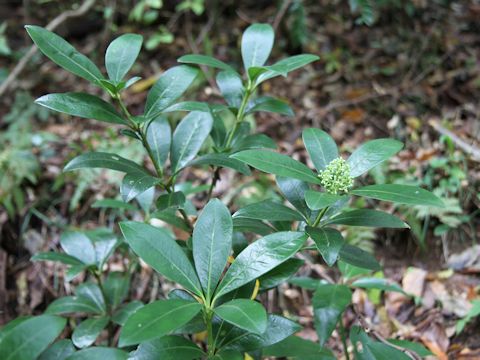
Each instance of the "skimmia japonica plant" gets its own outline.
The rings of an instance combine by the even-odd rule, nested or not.
[[[303,142],[315,169],[275,151],[275,142],[265,135],[252,133],[247,116],[261,110],[288,115],[293,113],[288,104],[276,98],[258,95],[259,84],[274,77],[283,76],[316,60],[315,55],[296,55],[265,66],[274,42],[274,31],[268,24],[253,24],[243,34],[241,48],[244,70],[241,74],[225,62],[203,55],[185,55],[178,60],[182,64],[164,72],[148,93],[143,114],[131,115],[123,100],[125,90],[140,78],[125,78],[141,50],[142,36],[124,34],[110,44],[105,55],[106,78],[94,63],[58,35],[36,26],[27,26],[27,32],[41,51],[58,65],[104,90],[107,100],[87,93],[48,94],[39,98],[36,103],[55,111],[110,123],[124,135],[142,143],[151,164],[147,167],[113,153],[91,152],[78,155],[66,165],[65,171],[87,168],[105,168],[125,173],[120,191],[122,200],[108,199],[97,201],[93,206],[125,209],[144,221],[121,221],[118,231],[104,228],[88,231],[71,230],[61,234],[61,250],[35,254],[33,261],[55,261],[67,265],[65,280],[70,281],[82,273],[87,280],[75,287],[74,294],[54,300],[42,315],[15,319],[0,330],[0,359],[260,359],[264,357],[302,359],[335,359],[334,354],[324,346],[336,328],[343,343],[345,357],[359,359],[409,359],[429,354],[422,346],[400,339],[379,341],[366,333],[360,320],[347,331],[342,320],[343,313],[352,306],[352,291],[357,288],[404,292],[399,286],[373,275],[381,268],[373,255],[345,242],[341,232],[347,226],[406,228],[407,224],[394,215],[379,210],[349,207],[354,196],[410,205],[442,206],[441,200],[422,188],[392,184],[360,186],[356,179],[398,152],[404,145],[393,139],[372,140],[359,147],[346,159],[340,154],[333,139],[322,130],[310,128],[303,131]],[[249,166],[276,176],[278,188],[288,204],[267,200],[240,208],[233,215],[221,200],[210,197],[224,167],[246,176],[251,175]],[[318,343],[294,336],[301,328],[294,320],[267,312],[260,300],[262,293],[288,282],[313,291],[312,302]],[[130,281],[141,260],[175,285],[175,290],[148,304],[129,300]],[[226,104],[212,104],[193,101],[177,102],[199,74],[198,65],[216,69],[216,82]],[[335,282],[294,276],[306,258],[340,268]],[[211,169],[211,182],[205,186],[178,182],[180,172],[200,165]],[[113,253],[124,257],[124,271],[110,271],[107,265]],[[168,113],[187,112],[173,129]],[[191,197],[204,192],[202,210],[194,207]],[[176,240],[175,227],[189,234],[188,241]],[[160,219],[164,227],[152,226],[153,219]]]

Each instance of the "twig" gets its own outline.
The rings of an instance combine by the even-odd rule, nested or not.
[[[78,9],[74,10],[69,10],[62,13],[56,17],[50,22],[46,25],[46,29],[52,31],[69,18],[82,16],[84,14],[95,4],[96,0],[86,0]],[[11,72],[5,81],[0,84],[0,97],[4,95],[4,94],[8,88],[18,76],[25,67],[29,61],[36,52],[37,48],[34,44],[23,57]]]
[[[276,16],[272,25],[273,28],[275,32],[276,32],[283,18],[291,3],[291,0],[284,0]]]
[[[477,148],[463,140],[451,131],[443,127],[437,120],[432,119],[427,123],[435,130],[439,133],[443,135],[447,136],[461,149],[466,153],[471,156],[473,160],[480,161],[480,149]]]

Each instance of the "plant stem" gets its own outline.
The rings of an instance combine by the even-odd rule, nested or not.
[[[328,209],[330,207],[325,207],[327,208],[322,209],[317,216],[313,224],[312,225],[313,227],[317,227],[324,215]]]
[[[207,308],[206,311],[205,319],[207,328],[207,353],[209,358],[214,355],[215,351],[215,343],[213,335],[213,328],[212,324],[213,312],[211,309]]]
[[[339,327],[341,339],[345,355],[346,359],[346,360],[350,360],[349,351],[348,353],[348,348],[346,340],[346,331],[341,318],[339,322]]]
[[[104,289],[103,282],[100,274],[96,271],[93,272],[93,273],[101,292],[106,308],[106,312],[109,317],[113,316],[112,315],[112,309],[107,298],[106,293]],[[108,342],[109,346],[113,346],[114,331],[113,324],[110,320],[108,326]]]

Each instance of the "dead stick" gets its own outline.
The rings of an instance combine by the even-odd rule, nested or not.
[[[69,10],[62,13],[55,18],[49,23],[47,24],[46,29],[52,31],[65,21],[70,18],[74,17],[78,17],[84,14],[94,5],[96,0],[86,0],[78,9],[74,10]],[[0,97],[3,96],[6,91],[13,82],[18,76],[25,67],[29,61],[36,52],[38,48],[34,45],[33,45],[15,67],[4,82],[0,86]]]

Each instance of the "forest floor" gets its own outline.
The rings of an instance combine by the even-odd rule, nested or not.
[[[412,230],[378,231],[363,229],[348,234],[349,240],[374,251],[384,267],[384,277],[401,284],[406,292],[422,298],[421,302],[397,293],[376,293],[357,290],[354,295],[354,306],[373,333],[380,338],[400,337],[420,341],[440,359],[480,359],[480,316],[470,321],[459,334],[456,330],[456,323],[469,312],[473,300],[479,299],[480,273],[480,71],[480,7],[476,1],[460,1],[444,6],[436,2],[413,1],[413,15],[402,7],[382,8],[373,26],[358,25],[347,4],[330,1],[303,1],[304,15],[280,8],[268,1],[244,1],[238,9],[230,3],[207,8],[202,16],[175,12],[167,6],[161,10],[157,24],[148,26],[127,21],[128,11],[118,4],[113,22],[104,20],[101,7],[92,8],[86,15],[65,21],[56,31],[73,43],[81,51],[101,64],[105,47],[114,35],[124,32],[139,32],[150,40],[158,30],[158,23],[164,23],[175,38],[173,42],[142,52],[133,73],[144,78],[127,93],[126,102],[133,113],[139,113],[148,88],[162,71],[174,65],[180,55],[194,52],[209,53],[233,64],[240,64],[238,45],[242,30],[251,22],[268,22],[276,24],[277,43],[272,54],[274,59],[301,52],[319,54],[322,59],[306,70],[265,84],[261,91],[287,100],[295,111],[293,118],[263,113],[256,118],[257,129],[279,141],[282,151],[306,161],[301,139],[302,129],[311,125],[328,131],[346,153],[368,139],[393,136],[407,144],[398,156],[362,181],[415,183],[432,190],[447,201],[446,209],[399,208],[399,213],[412,225]],[[97,91],[37,54],[0,99],[0,132],[9,133],[14,123],[22,121],[27,144],[40,135],[30,150],[38,161],[34,179],[25,178],[19,184],[25,199],[12,215],[0,206],[0,310],[0,325],[18,315],[41,312],[52,299],[69,290],[58,284],[59,269],[43,263],[30,263],[30,254],[58,245],[59,233],[68,225],[86,228],[111,225],[109,215],[89,206],[97,199],[115,195],[118,179],[107,172],[98,177],[91,174],[65,175],[60,172],[65,163],[81,149],[123,148],[116,130],[91,121],[63,117],[57,114],[44,114],[31,104],[34,98],[50,92]],[[0,14],[10,14],[6,36],[13,55],[0,58],[0,69],[12,69],[30,43],[23,29],[25,23],[44,25],[62,10],[50,2],[40,6],[33,2],[28,9],[16,4],[0,4]],[[312,312],[306,290],[292,285],[286,285],[265,297],[267,308],[282,313],[299,314],[298,321],[305,327],[300,335],[313,340],[317,339],[312,323]],[[157,279],[147,269],[135,279],[135,298],[147,300],[158,296]],[[339,276],[324,265],[315,263],[301,269],[300,275],[318,278]],[[219,101],[218,92],[208,72],[196,100]],[[234,204],[246,203],[253,190],[257,198],[267,197],[268,187],[242,191]],[[229,193],[228,180],[218,182],[214,195]],[[339,338],[335,333],[328,345],[334,349],[341,349]],[[128,150],[133,158],[140,156],[137,147]],[[347,318],[352,324],[357,315],[350,311]],[[208,181],[207,175],[195,174],[202,181]],[[60,6],[68,9],[69,1]]]

